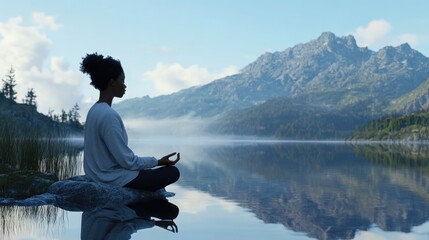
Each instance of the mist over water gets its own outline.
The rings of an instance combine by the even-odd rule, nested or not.
[[[132,118],[128,118],[123,120],[129,136],[131,138],[155,138],[171,136],[179,137],[196,136],[210,136],[207,132],[207,128],[212,121],[211,119],[207,119],[186,117],[179,117],[181,118],[161,119],[152,119],[140,118],[136,119]]]
[[[290,142],[345,142],[343,141],[306,141],[290,139],[291,140],[281,140],[265,136],[264,137],[258,136],[238,135],[216,134],[216,132],[209,130],[210,126],[216,120],[212,118],[199,118],[188,116],[183,117],[164,119],[136,118],[124,118],[123,121],[130,140],[136,140],[149,139],[154,142],[161,143],[176,142],[180,140],[179,142],[193,145],[196,144],[213,144],[215,145],[225,143],[237,142],[241,144],[249,143],[249,144],[257,142],[257,143]]]

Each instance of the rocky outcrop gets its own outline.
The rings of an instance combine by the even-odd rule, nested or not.
[[[29,197],[25,199],[5,198],[0,199],[0,205],[38,206],[45,205],[53,205],[69,211],[84,211],[96,208],[112,205],[124,205],[129,203],[171,197],[175,194],[161,190],[154,192],[139,191],[139,190],[95,182],[90,180],[85,176],[76,176],[71,178],[53,183],[48,189],[46,193],[41,194]]]

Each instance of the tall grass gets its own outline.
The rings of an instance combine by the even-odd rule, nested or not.
[[[17,170],[31,170],[46,173],[52,173],[57,175],[59,179],[67,178],[75,175],[79,173],[81,162],[80,163],[82,146],[69,141],[69,140],[60,136],[56,136],[41,133],[36,130],[24,133],[16,127],[13,123],[8,122],[0,123],[0,171],[2,170],[1,166],[6,167],[10,167]]]
[[[23,178],[29,178],[24,181],[30,181],[34,173],[53,175],[58,179],[63,179],[80,174],[82,147],[58,135],[51,135],[47,133],[41,133],[37,129],[29,131],[23,131],[13,123],[8,121],[0,120],[0,197],[9,197],[5,195],[11,189],[16,190],[17,186],[21,187],[23,185],[16,184]],[[29,207],[7,206],[0,206],[0,229],[1,227],[0,238],[2,239],[15,235],[21,231],[25,231],[26,225],[29,222],[40,225],[39,227],[48,229],[59,222],[57,218],[63,218],[64,212],[53,206],[37,206]]]

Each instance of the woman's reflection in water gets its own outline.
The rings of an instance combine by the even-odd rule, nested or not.
[[[81,237],[82,240],[104,240],[110,239],[115,240],[130,239],[132,234],[141,229],[150,228],[156,226],[163,228],[172,232],[177,232],[178,230],[177,225],[172,221],[179,215],[179,208],[175,205],[163,199],[146,202],[141,202],[127,205],[117,206],[111,206],[83,212],[82,216]]]

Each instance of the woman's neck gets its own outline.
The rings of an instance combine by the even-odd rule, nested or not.
[[[113,97],[109,94],[104,93],[106,92],[100,92],[100,94],[98,102],[101,103],[99,102],[104,102],[108,104],[110,106],[112,105]]]

